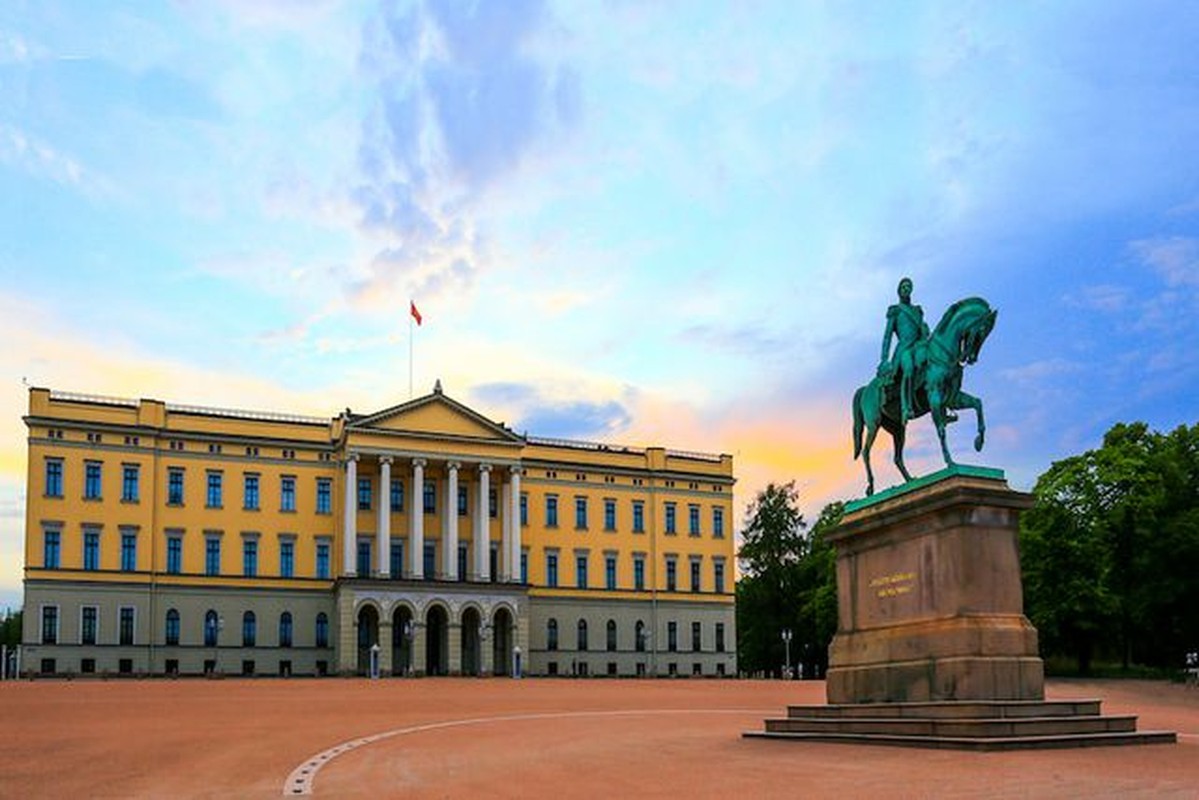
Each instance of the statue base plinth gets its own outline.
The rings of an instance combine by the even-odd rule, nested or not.
[[[1044,696],[1043,664],[1038,654],[1037,633],[1023,613],[1017,541],[1019,512],[1032,504],[1032,496],[1009,489],[1001,471],[967,467],[948,470],[853,504],[830,540],[836,549],[839,627],[831,645],[826,687],[829,704],[915,702],[954,700],[1041,700]]]

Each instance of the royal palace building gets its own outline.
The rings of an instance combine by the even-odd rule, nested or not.
[[[429,395],[372,414],[343,413],[331,419],[30,390],[22,668],[25,673],[321,675],[495,674],[653,676],[734,674],[735,655],[731,457],[523,436],[446,396],[438,385]]]

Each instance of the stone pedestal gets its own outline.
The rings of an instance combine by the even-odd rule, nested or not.
[[[1018,552],[1018,515],[1032,504],[1031,495],[1010,490],[999,470],[957,466],[849,506],[840,527],[828,538],[836,549],[839,626],[830,648],[827,690],[829,704],[920,702],[952,700],[1043,700],[1043,664],[1038,655],[1036,631],[1024,615]]]

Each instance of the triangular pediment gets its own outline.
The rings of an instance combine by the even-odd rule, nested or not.
[[[352,430],[411,434],[517,443],[524,441],[517,434],[468,407],[446,396],[438,391],[434,393],[366,416],[352,418],[347,427]]]

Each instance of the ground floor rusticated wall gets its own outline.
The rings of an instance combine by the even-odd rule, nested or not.
[[[342,579],[332,591],[170,586],[153,589],[116,583],[27,581],[21,671],[25,674],[109,674],[378,675],[382,677],[434,675],[637,676],[735,676],[735,615],[732,604],[669,600],[588,599],[537,597],[520,584]]]

